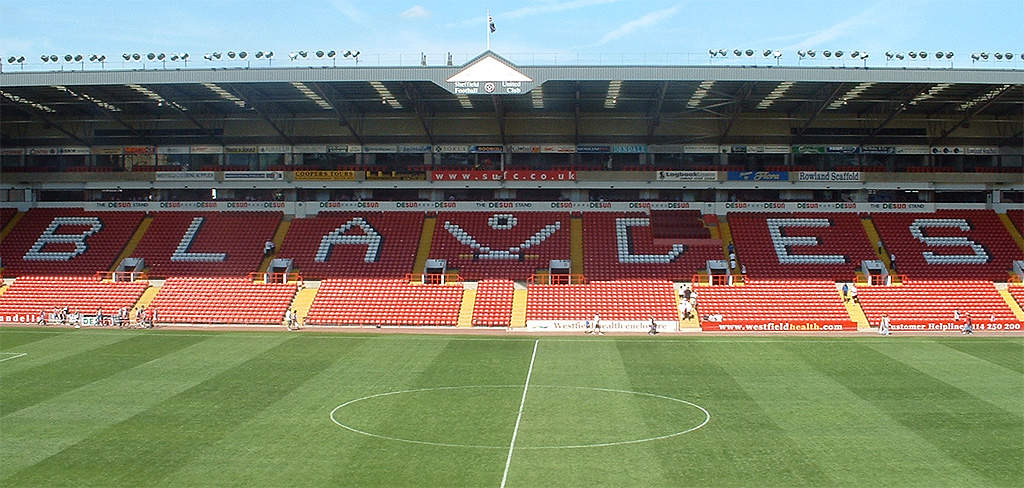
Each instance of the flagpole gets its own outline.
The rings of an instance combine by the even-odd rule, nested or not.
[[[486,15],[485,27],[486,31],[486,50],[490,51],[490,41],[491,31],[490,27],[491,23],[491,17],[489,13],[489,9],[488,8]]]

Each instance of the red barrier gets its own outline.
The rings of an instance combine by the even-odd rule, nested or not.
[[[749,323],[721,322],[701,320],[701,329],[705,331],[740,332],[848,332],[857,330],[857,324],[851,321],[836,323],[789,323],[785,322],[775,323],[753,324]]]
[[[891,332],[929,332],[960,331],[963,326],[963,321],[958,322],[950,321],[939,322],[933,321],[902,321],[893,321],[890,326]],[[1003,322],[974,321],[972,324],[973,331],[1011,332],[1021,332],[1023,323],[1009,321]]]

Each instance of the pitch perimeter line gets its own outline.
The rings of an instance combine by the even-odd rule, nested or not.
[[[500,487],[501,488],[505,487],[516,440],[518,431],[520,425],[528,389],[538,346],[539,338],[535,342],[526,380],[515,426],[512,438],[510,444],[509,450]]]
[[[1,362],[18,358],[22,357],[27,355],[29,353],[0,353],[1,354],[15,354],[15,355],[1,359],[0,358],[0,362]]]

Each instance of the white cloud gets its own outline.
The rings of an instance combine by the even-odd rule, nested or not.
[[[677,6],[651,12],[633,20],[626,22],[613,30],[608,32],[599,40],[597,45],[603,45],[607,43],[627,36],[638,30],[652,26],[677,14],[683,5],[675,5]]]
[[[538,15],[577,9],[588,7],[617,3],[622,0],[571,0],[569,1],[558,1],[527,6],[512,10],[493,14],[496,22],[503,20],[524,18]],[[467,19],[449,24],[447,26],[455,26],[481,24],[486,21],[486,17],[474,17],[476,18]]]
[[[365,23],[367,19],[364,13],[347,0],[332,0],[332,6],[351,21],[357,23]]]
[[[878,3],[862,11],[854,16],[813,33],[807,37],[785,48],[787,50],[818,47],[825,43],[829,42],[842,37],[859,28],[878,21],[878,15],[883,3]],[[891,23],[891,18],[885,23]]]
[[[414,5],[414,6],[404,11],[400,15],[404,18],[409,19],[426,18],[430,16],[431,14],[427,9],[420,5]]]

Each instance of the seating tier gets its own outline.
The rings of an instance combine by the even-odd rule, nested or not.
[[[419,212],[322,212],[314,217],[298,218],[293,220],[278,257],[293,259],[295,265],[305,278],[319,279],[355,277],[398,278],[412,272],[425,216]]]
[[[472,325],[477,326],[495,326],[510,327],[514,292],[514,282],[506,280],[483,280],[478,283],[472,318]]]
[[[641,212],[618,213],[614,212],[594,212],[583,214],[584,266],[585,275],[592,280],[639,279],[690,280],[695,273],[706,269],[706,261],[722,258],[721,241],[705,239],[675,239],[666,244],[656,244],[648,215]]]
[[[846,281],[852,280],[862,261],[879,259],[866,234],[858,214],[851,213],[730,213],[728,217],[738,259],[746,268],[746,275],[752,279],[778,280],[795,279],[808,279]]]
[[[722,322],[734,324],[750,324],[754,325],[786,323],[795,324],[837,324],[850,322],[850,318],[834,283],[827,281],[751,281],[742,286],[695,286],[694,291],[698,294],[697,309],[703,321],[710,317],[720,316]]]
[[[135,231],[143,216],[142,212],[87,212],[80,208],[34,208],[29,210],[3,241],[0,251],[5,274],[9,276],[32,275],[92,275],[96,271],[108,271]]]
[[[595,314],[600,314],[602,321],[645,321],[652,317],[658,321],[667,321],[678,322],[677,301],[672,283],[667,281],[651,281],[632,280],[628,281],[598,281],[582,284],[553,285],[535,284],[529,286],[526,316],[527,321],[582,321],[593,318]]]
[[[258,270],[263,255],[265,242],[271,240],[283,214],[279,212],[153,212],[153,220],[132,256],[144,258],[151,277],[188,276],[204,276],[241,277]]]
[[[1024,210],[1019,209],[1007,210],[1007,215],[1013,224],[1020,233],[1024,234]]]
[[[547,270],[552,259],[568,260],[570,256],[570,241],[569,214],[564,212],[442,212],[438,215],[431,247],[430,258],[447,260],[448,268],[457,270],[464,279],[525,279],[539,270]]]
[[[158,313],[158,322],[167,323],[242,324],[281,324],[297,290],[297,285],[293,283],[258,283],[242,278],[169,278],[149,306]]]
[[[994,211],[990,210],[939,210],[934,213],[875,213],[872,217],[887,251],[896,257],[895,272],[912,278],[932,280],[980,280],[1005,281],[1013,260],[1024,259],[1024,254],[1012,239]]]
[[[964,314],[970,312],[974,321],[987,321],[994,317],[998,321],[1016,321],[1016,318],[992,282],[982,281],[909,281],[901,286],[882,286],[862,287],[858,292],[861,305],[871,325],[877,325],[883,314],[888,314],[892,323],[905,322],[953,322],[954,310]]]
[[[453,326],[457,325],[463,294],[463,287],[455,285],[412,284],[403,280],[371,279],[352,279],[348,280],[326,280],[322,282],[306,319],[306,325],[400,325],[423,326]]]
[[[111,315],[125,307],[132,308],[149,286],[147,281],[129,282],[107,282],[89,277],[43,276],[24,276],[16,279],[12,285],[0,297],[0,321],[27,322],[36,322],[41,311],[51,313],[54,308],[68,308],[70,313],[77,311],[88,316],[94,316],[97,310],[101,310],[104,315]]]

